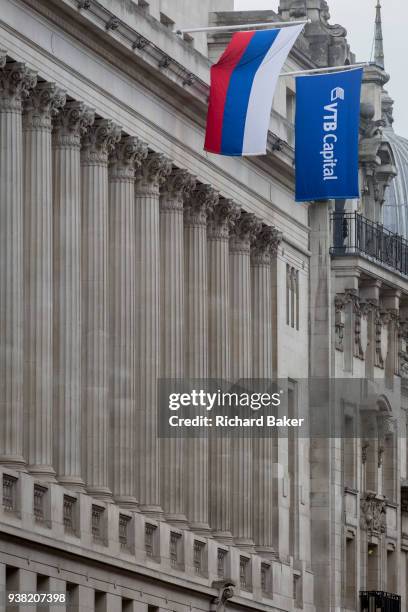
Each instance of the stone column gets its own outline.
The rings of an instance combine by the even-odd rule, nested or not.
[[[111,487],[116,501],[122,506],[136,509],[134,460],[135,452],[135,287],[137,280],[135,273],[135,234],[134,201],[135,164],[139,166],[147,156],[147,146],[134,137],[124,137],[117,146],[110,160],[109,173],[109,226],[110,304],[110,370],[111,442]]]
[[[265,381],[265,388],[258,391],[270,391],[270,383],[273,373],[272,332],[272,292],[271,257],[276,254],[278,246],[281,240],[281,234],[273,227],[263,226],[259,234],[255,236],[251,251],[252,337],[252,378],[256,380]],[[257,552],[273,556],[274,551],[272,535],[273,517],[273,490],[274,436],[268,437],[254,437],[253,442],[253,534]]]
[[[207,228],[208,248],[208,378],[222,381],[228,381],[230,376],[230,363],[229,260],[229,239],[230,231],[240,215],[240,208],[231,200],[221,199],[219,203],[211,212]],[[209,463],[209,471],[210,525],[215,537],[221,541],[226,542],[232,542],[231,523],[231,457],[230,440],[226,431],[223,436],[212,435],[210,430]]]
[[[87,491],[95,497],[110,500],[111,494],[108,483],[108,432],[109,422],[108,399],[108,154],[120,140],[120,128],[108,120],[98,119],[88,130],[84,138],[81,154],[82,228],[82,390],[84,435],[83,444]]]
[[[207,214],[218,202],[218,193],[209,185],[200,185],[191,195],[185,205],[184,228],[185,252],[185,288],[186,310],[185,375],[186,379],[206,379],[208,375],[208,323],[207,294],[208,290],[207,279]],[[209,532],[208,500],[208,437],[186,438],[186,493],[187,515],[191,527],[195,532],[204,533]]]
[[[251,294],[250,271],[250,245],[252,236],[259,232],[260,224],[254,214],[242,213],[230,240],[230,310],[231,378],[234,382],[251,377],[252,369],[251,330]],[[234,436],[231,441],[232,515],[232,531],[236,544],[243,548],[253,548],[252,513],[252,500],[253,496],[252,475],[252,441],[249,433],[244,431],[240,436]]]
[[[83,491],[84,484],[82,479],[80,438],[81,434],[81,258],[81,202],[80,179],[80,158],[81,136],[94,121],[94,112],[86,107],[82,102],[69,102],[59,114],[54,124],[53,143],[53,260],[53,310],[54,402],[54,456],[58,480],[64,487]]]
[[[23,64],[15,62],[6,65],[6,57],[5,52],[0,51],[0,239],[0,423],[0,462],[12,468],[20,468],[25,462],[23,455],[23,289],[24,285],[23,268],[23,213],[22,186],[23,182],[22,165],[22,100],[26,97],[28,90],[36,85],[36,75]]]
[[[181,379],[184,374],[184,250],[183,227],[183,201],[195,185],[195,179],[185,170],[176,169],[169,177],[161,192],[160,205],[160,294],[161,355],[160,378]],[[161,439],[161,497],[166,520],[179,525],[188,525],[185,513],[184,482],[183,483],[185,462],[183,437]]]
[[[134,196],[135,166],[139,166],[147,156],[147,146],[134,137],[126,137],[120,142],[111,158],[109,173],[110,227],[110,308],[111,358],[110,373],[112,438],[111,442],[113,462],[111,476],[112,488],[116,501],[125,507],[136,508],[134,468],[135,439],[135,284],[137,280],[135,276],[135,241]]]
[[[52,83],[40,83],[34,90],[25,103],[25,112],[23,116],[24,154],[24,300],[25,306],[24,349],[25,357],[24,378],[24,392],[25,422],[27,426],[26,443],[29,470],[38,478],[53,479],[55,475],[53,464],[52,410],[53,406],[53,345],[52,332],[53,328],[52,239],[52,175],[51,142],[52,118],[65,104],[65,93]]]
[[[160,358],[159,347],[159,300],[160,284],[159,261],[160,241],[159,218],[159,203],[160,187],[171,172],[171,162],[164,155],[157,153],[150,153],[137,172],[135,196],[136,258],[135,276],[137,280],[136,287],[136,430],[137,434],[136,447],[136,478],[138,490],[138,498],[142,511],[153,516],[159,516],[162,512],[160,504],[159,466],[159,441],[157,435],[157,383],[159,375]]]

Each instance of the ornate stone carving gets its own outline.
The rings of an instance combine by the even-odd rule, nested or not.
[[[384,499],[376,496],[376,494],[368,493],[361,500],[361,509],[360,524],[361,528],[367,531],[371,534],[381,534],[386,532],[386,503]]]
[[[22,111],[22,101],[29,95],[29,91],[35,87],[37,82],[37,76],[35,72],[27,68],[23,63],[16,62],[14,63],[6,64],[0,70],[0,109],[5,110],[9,110]]]
[[[343,294],[335,295],[335,343],[336,349],[340,351],[344,351],[344,347],[343,342],[344,338],[345,316],[344,310],[346,302]]]
[[[375,365],[378,367],[383,368],[387,357],[389,342],[388,343],[389,333],[388,325],[391,319],[390,313],[377,309],[375,323],[375,341],[376,345],[375,360]]]
[[[30,130],[43,129],[51,131],[52,127],[52,117],[57,115],[61,109],[65,106],[66,100],[66,92],[61,89],[54,83],[45,83],[39,83],[24,102],[24,117],[23,126],[25,130]]]
[[[282,233],[276,228],[272,226],[263,225],[260,230],[259,233],[254,235],[252,240],[251,257],[251,261],[253,265],[268,265],[271,263],[272,257],[277,255],[278,247],[282,240]]]
[[[399,372],[402,377],[408,378],[408,320],[399,320],[398,329],[398,346],[399,368]]]
[[[112,152],[109,162],[110,179],[118,181],[122,180],[126,181],[135,179],[135,167],[139,166],[147,156],[148,152],[147,145],[141,141],[136,137],[126,136],[128,137],[123,137]]]
[[[187,225],[206,225],[207,221],[207,216],[213,209],[219,201],[219,193],[210,185],[204,184],[200,184],[190,195],[184,206],[185,213],[184,220]]]
[[[61,111],[56,117],[54,121],[53,143],[59,147],[71,147],[80,148],[81,142],[81,136],[85,134],[88,128],[93,124],[95,116],[94,110],[87,107],[84,103],[76,101],[72,101],[67,103]]]
[[[107,164],[109,153],[113,151],[116,145],[120,141],[121,135],[121,128],[108,119],[97,119],[87,130],[84,136],[82,146],[82,153],[81,162],[90,165],[97,164],[95,165]]]
[[[224,612],[225,610],[227,601],[234,596],[234,592],[235,582],[231,580],[222,580],[218,581],[214,581],[212,584],[212,588],[218,589],[218,595],[212,602],[211,608],[211,612]]]
[[[167,179],[163,186],[162,191],[161,208],[162,210],[183,209],[183,201],[188,198],[195,188],[197,180],[195,176],[191,175],[186,169],[174,169]]]
[[[252,239],[260,232],[262,225],[261,220],[253,214],[244,211],[235,225],[230,240],[230,248],[232,252],[250,253],[250,247]]]
[[[232,199],[220,198],[219,203],[209,212],[207,229],[209,238],[214,239],[228,239],[229,237],[230,231],[241,215],[241,208]]]
[[[107,22],[105,26],[106,30],[115,30],[119,28],[120,24],[121,23],[119,18],[115,16],[112,15],[108,22]]]
[[[150,152],[144,161],[136,170],[137,190],[146,194],[151,193],[157,195],[160,189],[172,171],[172,163],[164,154],[155,152]]]

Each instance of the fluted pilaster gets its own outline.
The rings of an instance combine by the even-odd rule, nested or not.
[[[160,153],[150,153],[137,172],[135,195],[136,259],[136,355],[136,423],[137,439],[136,476],[139,503],[144,512],[156,516],[161,514],[159,474],[159,443],[157,435],[157,385],[160,363],[159,340],[160,329],[159,324],[159,304],[160,280],[158,252],[160,247],[159,210],[160,187],[171,172],[171,162]]]
[[[23,261],[23,205],[22,188],[23,182],[22,159],[23,152],[22,127],[22,102],[36,83],[36,75],[23,64],[17,62],[6,65],[6,54],[0,51],[0,242],[0,429],[0,462],[13,468],[19,468],[24,464],[23,451],[23,293],[24,282]]]
[[[266,381],[265,391],[269,390],[267,381],[272,379],[272,329],[271,286],[271,259],[276,253],[281,237],[275,228],[263,226],[259,233],[255,234],[253,238],[251,253],[252,333],[252,378]],[[253,533],[256,549],[260,552],[273,556],[273,485],[274,437],[254,437],[253,442],[253,522],[254,528]]]
[[[185,376],[190,379],[206,379],[208,375],[208,310],[207,293],[208,289],[207,280],[207,216],[217,203],[219,198],[218,193],[209,185],[200,185],[190,196],[185,205],[184,229],[185,251],[185,288],[186,310]],[[209,532],[208,499],[208,437],[195,437],[186,439],[187,452],[186,489],[187,515],[192,529],[198,532]]]
[[[54,449],[55,465],[58,480],[66,487],[76,490],[84,490],[81,467],[81,330],[81,201],[80,178],[80,157],[81,137],[94,120],[94,112],[80,102],[68,102],[64,109],[56,116],[52,141],[53,147],[53,289],[54,301],[53,305],[54,335],[53,339],[54,377]]]
[[[230,231],[240,216],[240,208],[231,200],[221,199],[210,213],[207,227],[208,249],[208,375],[209,379],[229,380],[230,374],[230,357],[229,266],[229,239]],[[226,431],[222,437],[218,435],[210,435],[209,448],[209,471],[210,525],[216,538],[224,542],[232,542],[231,509],[231,442]]]
[[[184,374],[184,250],[183,227],[183,201],[195,186],[195,179],[185,170],[178,169],[173,171],[163,187],[160,200],[160,295],[161,355],[160,374],[161,378],[180,379]],[[187,525],[184,490],[184,470],[185,464],[184,447],[185,441],[183,437],[162,438],[160,447],[161,485],[161,497],[166,520],[179,525]]]
[[[27,428],[26,435],[26,444],[29,470],[39,478],[49,479],[54,477],[52,429],[53,387],[53,342],[52,338],[53,324],[52,306],[53,302],[52,265],[52,176],[51,143],[52,118],[65,104],[65,93],[52,83],[40,83],[25,102],[23,120],[24,146],[24,226],[25,247],[24,268],[25,335],[24,402]]]
[[[135,480],[135,466],[134,459],[136,450],[135,439],[135,333],[135,284],[137,280],[135,273],[135,219],[134,215],[135,179],[135,165],[139,166],[147,156],[147,146],[135,137],[124,137],[117,146],[110,159],[109,176],[110,282],[110,388],[111,426],[111,486],[115,499],[120,505],[130,508],[137,508]]]
[[[81,156],[82,222],[82,322],[83,335],[82,364],[82,399],[84,431],[83,442],[87,492],[102,499],[110,499],[111,495],[108,482],[108,432],[109,422],[108,399],[108,162],[108,156],[120,139],[120,128],[111,121],[98,119],[88,130],[84,138]]]
[[[231,378],[234,382],[252,377],[251,322],[250,246],[251,238],[259,231],[260,222],[254,215],[243,212],[235,227],[230,240],[230,305],[231,327],[230,331],[231,347]],[[235,542],[243,548],[253,547],[252,511],[253,488],[252,473],[252,441],[248,432],[242,432],[241,436],[233,437],[231,445],[232,503],[234,510],[232,517],[232,529]]]

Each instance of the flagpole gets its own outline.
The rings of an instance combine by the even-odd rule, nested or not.
[[[270,28],[277,28],[311,23],[310,19],[307,20],[299,21],[271,22],[266,22],[258,23],[223,26],[202,27],[196,28],[188,28],[178,29],[174,32],[178,35],[182,35],[185,33],[212,32],[229,32],[243,30],[241,31],[246,31],[251,28],[259,27]]]
[[[301,70],[282,73],[278,76],[282,77],[297,76],[311,74],[318,74],[329,73],[342,72],[346,70],[351,70],[372,65],[375,65],[370,62],[366,62],[360,63],[338,66],[330,67],[324,67],[315,69]]]

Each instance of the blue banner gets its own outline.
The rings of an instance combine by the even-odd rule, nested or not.
[[[361,84],[363,72],[362,68],[328,74],[296,77],[296,143],[295,152],[296,174],[296,201],[308,201],[332,199],[350,199],[359,197],[358,159]]]

